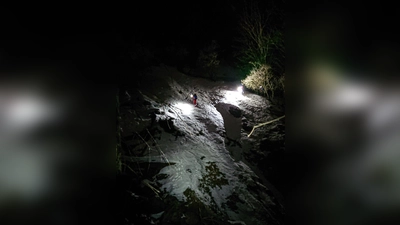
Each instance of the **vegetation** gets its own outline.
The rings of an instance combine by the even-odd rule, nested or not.
[[[239,21],[239,26],[240,36],[236,39],[237,47],[237,56],[240,62],[240,66],[248,75],[242,82],[249,89],[266,95],[272,97],[275,91],[284,89],[284,72],[285,67],[284,62],[285,58],[284,49],[283,27],[282,16],[282,12],[273,5],[264,6],[260,3],[256,1],[246,3]]]
[[[209,74],[210,78],[213,78],[216,69],[220,62],[218,59],[218,51],[217,53],[218,46],[217,42],[214,40],[209,44],[204,47],[204,48],[199,51],[199,56],[197,60],[197,66],[203,69]]]
[[[163,53],[161,57],[163,62],[168,65],[175,66],[181,69],[185,67],[189,64],[190,52],[188,48],[183,44],[174,43],[170,43],[169,45],[164,48]]]
[[[282,76],[278,77],[273,75],[270,69],[270,66],[268,66],[264,64],[251,70],[249,74],[246,78],[242,80],[243,85],[245,85],[247,89],[248,88],[261,94],[268,95],[266,96],[274,98],[274,92],[276,91],[284,88],[284,76]]]

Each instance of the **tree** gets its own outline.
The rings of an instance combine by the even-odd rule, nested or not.
[[[285,68],[285,54],[283,32],[282,10],[278,8],[275,4],[265,6],[261,6],[261,3],[256,1],[245,2],[239,22],[239,30],[240,36],[236,39],[237,47],[237,55],[239,60],[242,64],[241,66],[252,79],[247,79],[248,89],[258,90],[261,85],[265,94],[269,91],[273,91],[279,87],[283,87],[283,76]],[[254,79],[262,79],[258,81]]]
[[[257,67],[264,64],[270,65],[273,71],[282,74],[284,67],[285,52],[284,45],[282,11],[274,4],[264,6],[255,0],[249,2],[245,2],[239,21],[239,36],[236,40],[239,59],[241,61],[245,64],[249,64],[253,67]]]
[[[203,69],[209,74],[210,78],[213,78],[216,69],[220,62],[218,59],[218,54],[217,50],[219,46],[215,40],[212,41],[212,42],[199,51],[199,55],[197,61],[197,66],[198,66]]]

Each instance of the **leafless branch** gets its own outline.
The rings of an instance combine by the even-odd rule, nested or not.
[[[286,115],[282,116],[273,120],[263,123],[262,123],[258,125],[254,126],[252,130],[248,136],[249,137],[250,137],[252,133],[253,133],[256,128],[267,125],[268,124],[272,123],[285,117],[285,116]]]

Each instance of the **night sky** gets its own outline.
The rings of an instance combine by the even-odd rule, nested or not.
[[[92,41],[101,40],[107,38],[113,38],[117,35],[122,35],[125,41],[135,39],[150,42],[164,42],[171,41],[184,42],[189,40],[194,41],[199,41],[211,39],[224,40],[229,40],[236,25],[237,11],[236,6],[228,1],[222,1],[211,3],[206,1],[181,3],[159,2],[149,1],[145,3],[134,3],[127,5],[108,6],[84,5],[53,5],[49,4],[26,6],[22,8],[3,8],[2,17],[5,28],[5,37],[9,39],[17,39],[34,40],[43,43],[56,42],[63,38],[79,35],[82,40],[86,38],[93,38]]]
[[[237,35],[237,22],[241,6],[235,1],[222,0],[218,1],[177,2],[173,3],[166,1],[158,2],[154,1],[136,2],[121,5],[71,4],[48,3],[44,4],[32,3],[16,7],[4,7],[0,12],[3,25],[2,44],[1,49],[4,66],[34,64],[44,60],[59,61],[69,61],[88,68],[108,66],[109,71],[118,70],[130,63],[129,54],[135,45],[145,46],[153,51],[160,51],[168,46],[182,46],[194,55],[205,45],[214,40],[218,42],[221,57],[231,57],[233,40]],[[104,67],[98,70],[104,71]]]
[[[14,7],[4,7],[1,11],[1,19],[3,23],[3,50],[6,54],[18,59],[46,58],[80,60],[83,56],[86,60],[100,57],[99,51],[105,54],[104,62],[119,65],[123,59],[121,58],[132,45],[138,44],[157,49],[161,49],[167,46],[183,46],[192,52],[196,52],[214,39],[219,45],[222,58],[232,56],[233,39],[238,37],[238,20],[243,5],[242,1],[219,0],[221,1],[189,1],[185,2],[153,1],[133,2],[129,4],[102,4],[71,4],[49,3],[44,4],[30,3]]]
[[[211,3],[206,1],[196,2],[177,3],[175,4],[167,2],[159,3],[155,9],[152,2],[150,1],[135,9],[134,13],[124,14],[123,19],[125,25],[133,28],[129,30],[122,28],[122,32],[127,35],[136,37],[161,43],[166,43],[167,41],[186,42],[200,42],[213,39],[229,41],[231,35],[234,30],[236,11],[233,5],[227,1],[222,1]]]

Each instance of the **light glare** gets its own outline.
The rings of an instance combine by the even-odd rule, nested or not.
[[[241,86],[240,85],[237,89],[238,92],[242,94],[243,92],[243,87]]]
[[[193,110],[193,106],[187,103],[179,102],[176,105],[177,109],[178,107],[184,115],[189,115],[191,114]]]
[[[243,100],[248,99],[247,97],[242,94],[242,92],[234,91],[225,91],[225,95],[223,101],[224,102],[230,104],[232,104],[238,106],[239,101]]]

